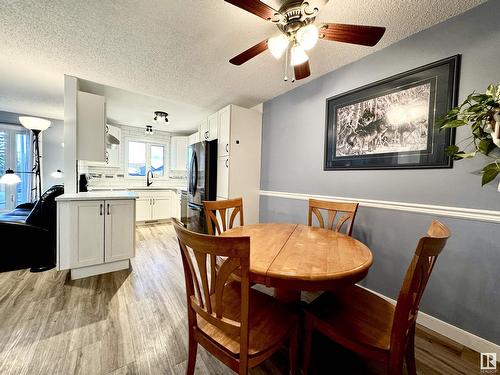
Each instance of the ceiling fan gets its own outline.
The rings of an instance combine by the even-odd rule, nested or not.
[[[385,31],[384,27],[332,23],[324,23],[317,27],[314,22],[321,8],[325,6],[329,0],[292,0],[284,1],[283,5],[277,10],[259,0],[225,0],[225,1],[275,24],[280,31],[280,35],[264,40],[231,59],[230,64],[241,65],[256,56],[268,49],[277,60],[285,54],[285,69],[284,80],[288,81],[288,65],[293,66],[292,75],[292,81],[303,79],[310,76],[309,58],[306,52],[314,47],[319,39],[368,46],[375,46],[382,37]]]

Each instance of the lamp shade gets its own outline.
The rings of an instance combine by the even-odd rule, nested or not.
[[[317,27],[312,24],[307,25],[301,28],[297,31],[297,40],[300,46],[306,51],[312,49],[316,44],[318,40],[319,36],[319,32]]]
[[[281,57],[286,50],[289,44],[289,41],[287,37],[283,34],[280,35],[275,37],[270,38],[268,41],[268,48],[271,54],[277,59],[281,58]]]
[[[43,131],[49,128],[52,122],[48,120],[35,117],[21,116],[20,115],[19,120],[24,127],[28,129],[33,130]]]
[[[4,184],[13,185],[21,182],[21,180],[19,176],[15,174],[13,170],[12,169],[8,169],[2,177],[0,177],[0,184]]]
[[[298,45],[294,45],[291,49],[291,65],[294,66],[302,64],[309,60],[309,58],[303,48]]]

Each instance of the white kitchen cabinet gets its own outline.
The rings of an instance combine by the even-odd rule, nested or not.
[[[135,256],[135,195],[128,192],[90,192],[88,193],[64,194],[56,198],[57,204],[57,270],[71,269],[71,279],[80,278],[129,268],[129,259]]]
[[[106,154],[105,134],[106,118],[105,97],[85,92],[78,91],[77,96],[77,160],[84,160],[98,162],[105,162]]]
[[[172,216],[172,201],[170,196],[166,197],[152,198],[152,220],[161,220],[170,219]]]
[[[131,200],[113,200],[111,201],[105,201],[105,222],[104,226],[105,230],[105,245],[104,258],[105,262],[112,262],[120,260],[132,258],[135,254],[135,231],[134,202]]]
[[[217,197],[223,197],[228,200],[229,196],[229,156],[223,156],[218,158],[217,171]]]
[[[144,221],[151,220],[152,213],[151,206],[151,198],[142,198],[139,194],[139,198],[136,201],[136,221]]]
[[[187,136],[175,136],[171,137],[170,158],[170,170],[177,171],[187,171],[187,149],[189,140]]]
[[[251,224],[259,222],[259,200],[261,153],[262,113],[233,105],[229,105],[218,112],[218,125],[219,129],[218,148],[217,193],[217,199],[228,199],[242,197],[244,204],[245,223]]]
[[[198,131],[195,133],[191,134],[188,138],[188,145],[191,145],[200,142],[200,132]]]
[[[172,194],[172,217],[174,217],[179,220],[181,220],[181,192],[178,190],[176,193]]]
[[[200,141],[211,141],[217,139],[218,135],[217,136],[218,126],[218,115],[219,114],[215,113],[209,116],[208,115],[207,121],[204,121],[200,126]]]
[[[71,203],[68,228],[71,232],[73,239],[73,247],[70,256],[70,268],[76,268],[103,263],[104,259],[104,201],[76,201]]]
[[[230,149],[229,151],[230,143],[230,137],[231,115],[230,106],[227,106],[218,112],[218,156],[220,157],[229,155]]]
[[[138,190],[134,192],[139,196],[136,202],[136,221],[166,220],[175,217],[176,211],[173,205],[176,196],[176,192],[172,190]]]

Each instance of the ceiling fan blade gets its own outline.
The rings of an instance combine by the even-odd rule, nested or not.
[[[277,12],[272,8],[259,0],[224,0],[227,2],[260,17],[266,20],[270,20],[274,18],[274,17]]]
[[[299,65],[295,65],[294,68],[295,80],[300,80],[306,78],[311,75],[309,61],[307,61]]]
[[[231,63],[235,65],[241,65],[254,57],[267,50],[268,46],[267,39],[266,39],[255,45],[231,59],[230,62]]]
[[[356,25],[329,23],[320,26],[319,30],[320,38],[326,40],[370,46],[376,45],[385,33],[385,28],[383,27]]]

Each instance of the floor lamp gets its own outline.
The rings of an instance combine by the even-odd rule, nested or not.
[[[48,120],[35,117],[20,116],[19,120],[24,127],[32,131],[33,135],[33,142],[34,156],[33,167],[32,172],[35,178],[36,182],[37,197],[38,199],[42,196],[41,179],[40,149],[39,146],[39,136],[41,132],[49,128],[52,123]]]

